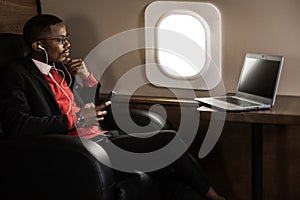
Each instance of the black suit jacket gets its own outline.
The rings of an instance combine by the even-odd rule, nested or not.
[[[57,133],[66,133],[68,129],[68,123],[67,116],[62,114],[56,101],[55,97],[50,88],[47,81],[33,62],[30,57],[26,57],[0,69],[0,87],[1,97],[0,101],[1,117],[4,133],[9,137],[14,137],[22,135],[48,134]]]

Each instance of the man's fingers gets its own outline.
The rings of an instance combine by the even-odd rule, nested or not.
[[[103,103],[100,105],[96,106],[96,110],[98,111],[102,111],[103,110],[107,107],[111,105],[111,101],[106,101],[108,102]]]
[[[112,102],[110,101],[108,101],[104,103],[106,107],[110,105],[111,105]]]
[[[107,113],[107,111],[97,111],[97,116],[105,116]]]
[[[104,119],[104,117],[97,117],[98,122],[101,121],[105,120]]]

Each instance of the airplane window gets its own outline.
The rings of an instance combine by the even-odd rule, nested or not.
[[[151,83],[157,86],[175,88],[187,88],[207,90],[212,89],[220,83],[221,79],[221,16],[219,10],[213,5],[209,3],[197,2],[156,1],[149,4],[145,11],[145,44],[146,66],[146,76]]]
[[[200,73],[205,64],[206,56],[201,56],[201,52],[199,52],[199,56],[197,58],[200,63],[197,65],[194,64],[187,59],[169,50],[169,51],[164,50],[163,45],[164,42],[173,38],[171,37],[165,37],[164,38],[165,34],[159,34],[160,32],[158,30],[157,35],[158,50],[156,51],[157,55],[158,62],[164,71],[168,74],[175,77],[181,77],[181,76],[189,78],[194,76]],[[199,19],[193,16],[185,14],[172,14],[167,16],[161,20],[158,26],[159,29],[163,29],[173,31],[183,35],[190,39],[198,45],[205,53],[206,45],[206,36],[204,27]],[[184,48],[186,49],[187,53],[191,50],[188,48]],[[171,43],[175,41],[169,41]]]

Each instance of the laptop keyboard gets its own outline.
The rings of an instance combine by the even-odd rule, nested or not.
[[[220,97],[222,98],[217,98],[218,100],[225,101],[232,104],[237,105],[242,107],[253,106],[259,105],[260,104],[253,103],[246,101],[235,98],[229,97]]]

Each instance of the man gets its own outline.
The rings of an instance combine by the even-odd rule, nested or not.
[[[79,135],[93,140],[98,137],[107,134],[111,134],[111,132],[103,132],[98,125],[98,121],[101,121],[106,114],[105,108],[110,105],[110,101],[96,107],[90,104],[83,105],[81,108],[77,106],[74,100],[74,95],[71,89],[74,82],[72,76],[77,75],[83,80],[84,86],[88,88],[97,86],[98,82],[88,70],[84,63],[81,59],[70,59],[70,43],[65,25],[62,20],[52,15],[39,15],[30,19],[25,25],[23,31],[24,39],[31,49],[31,53],[26,58],[13,62],[8,66],[3,68],[0,73],[0,88],[2,96],[0,100],[1,112],[1,120],[5,134],[10,137],[19,137],[28,135],[47,134],[62,134]],[[173,169],[186,180],[187,184],[196,191],[192,199],[200,199],[202,195],[212,200],[218,200],[223,199],[212,188],[206,176],[202,171],[198,163],[194,161],[188,153],[184,153],[179,159],[172,164]],[[149,152],[157,150],[170,142],[174,136],[174,131],[164,131],[150,138],[144,139],[127,136],[118,137],[119,134],[111,135],[111,141],[123,149],[135,152]],[[81,115],[85,115],[85,121],[81,122]],[[99,145],[105,145],[102,140]]]
[[[71,133],[75,131],[76,117],[75,112],[79,113],[78,107],[74,103],[72,93],[69,86],[72,80],[71,75],[78,74],[82,79],[86,87],[95,87],[98,83],[91,73],[90,74],[81,59],[69,59],[70,44],[64,23],[59,18],[53,18],[47,31],[42,29],[49,21],[48,17],[33,18],[26,23],[24,27],[24,39],[31,49],[31,54],[23,60],[13,63],[8,67],[4,68],[1,86],[3,92],[2,94],[5,99],[1,98],[1,104],[7,108],[3,111],[5,118],[1,121],[5,124],[4,129],[9,129],[10,137],[15,137],[20,135],[58,133]],[[106,106],[104,105],[98,107],[97,113],[98,115],[98,120],[102,120],[107,111],[99,111]],[[65,61],[65,68],[60,64]],[[108,101],[106,107],[111,103]],[[65,77],[61,77],[61,72]],[[65,69],[68,68],[69,72]]]

